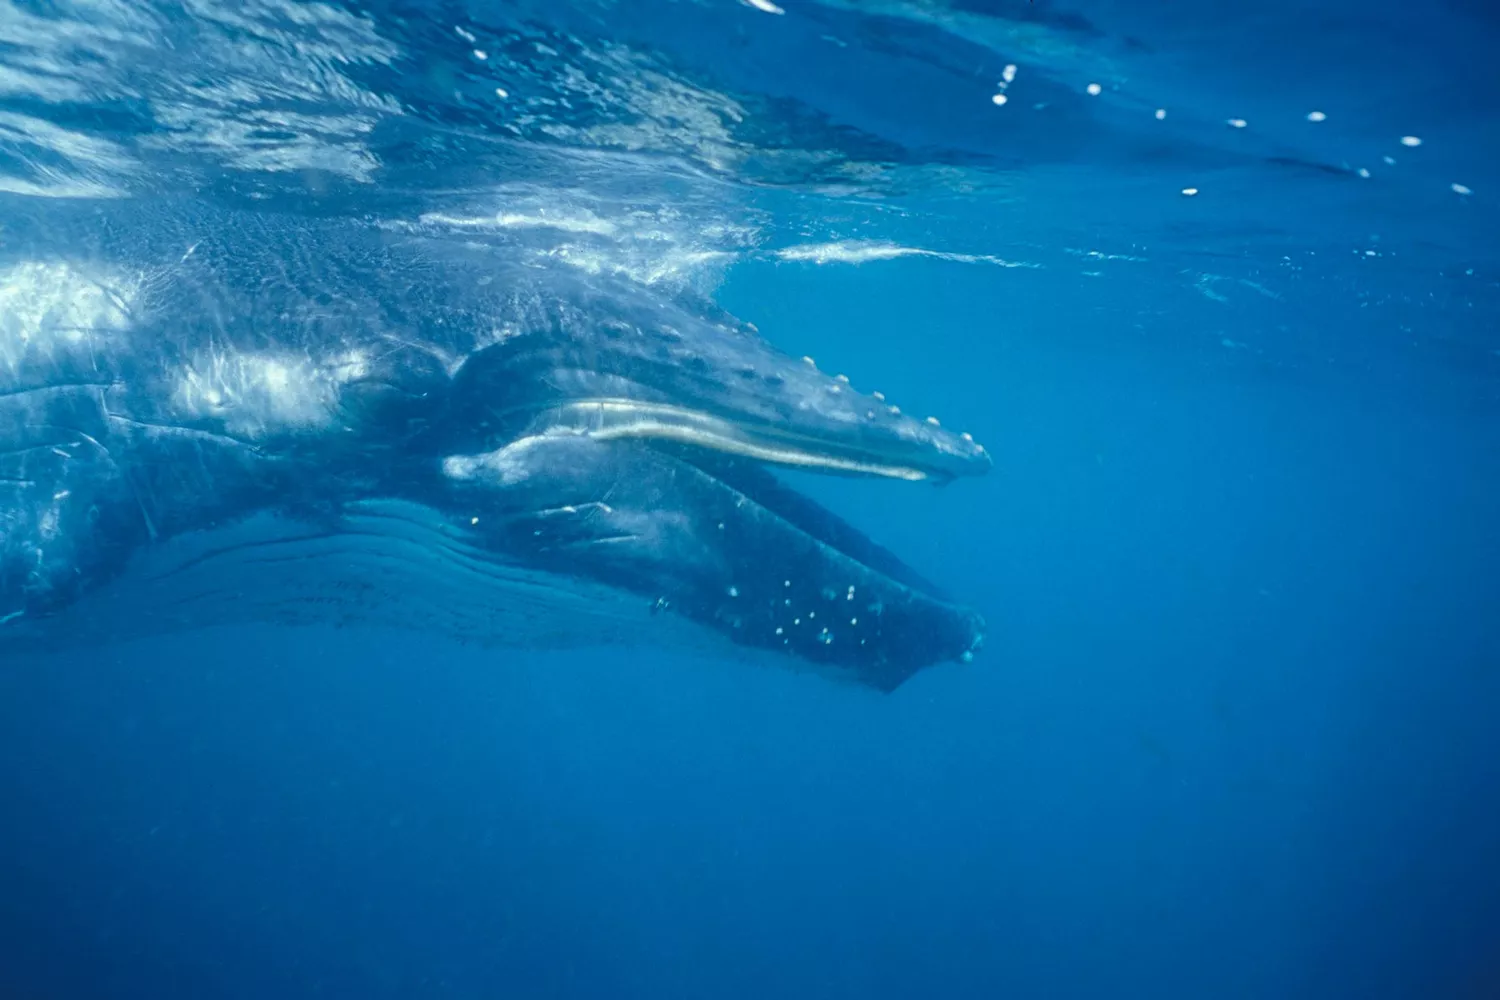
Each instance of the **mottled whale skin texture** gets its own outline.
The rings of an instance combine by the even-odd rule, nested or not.
[[[190,200],[69,202],[0,197],[0,656],[231,623],[371,623],[432,631],[495,647],[542,647],[632,641],[766,657],[890,691],[927,664],[970,657],[982,639],[983,623],[855,529],[776,479],[771,466],[884,478],[943,481],[988,470],[991,459],[969,438],[920,420],[774,349],[752,329],[705,302],[555,264],[504,240],[413,224],[229,210]]]

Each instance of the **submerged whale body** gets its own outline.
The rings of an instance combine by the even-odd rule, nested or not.
[[[190,202],[47,203],[6,198],[0,218],[0,651],[50,648],[234,622],[333,623],[364,621],[429,630],[487,644],[540,647],[628,640],[768,652],[888,691],[928,664],[969,657],[982,638],[982,622],[859,532],[777,480],[768,465],[909,480],[944,480],[988,470],[990,458],[968,438],[920,421],[774,350],[750,328],[706,305],[544,261],[496,240],[407,225],[232,211]]]

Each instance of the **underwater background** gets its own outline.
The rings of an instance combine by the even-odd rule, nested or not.
[[[300,3],[287,0],[0,0],[0,189],[42,199],[173,193],[284,211],[426,218],[505,232],[528,251],[663,287],[706,291],[780,347],[975,435],[997,459],[991,476],[943,488],[792,478],[986,616],[990,636],[974,662],[930,668],[890,695],[665,650],[495,653],[432,636],[364,629],[222,629],[0,664],[0,998],[633,997],[1500,998],[1500,129],[1499,16],[1487,2],[1150,5],[1087,0],[730,0]]]

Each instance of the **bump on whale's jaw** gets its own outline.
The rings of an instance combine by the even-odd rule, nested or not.
[[[977,614],[953,602],[899,560],[827,510],[781,484],[759,464],[740,457],[684,448],[671,451],[634,439],[599,440],[571,433],[527,437],[489,454],[451,457],[443,464],[455,512],[475,511],[476,530],[486,533],[485,546],[542,571],[569,574],[630,593],[667,615],[685,617],[711,628],[741,647],[773,651],[829,674],[884,691],[893,690],[921,669],[941,662],[970,660],[982,642],[985,624]]]

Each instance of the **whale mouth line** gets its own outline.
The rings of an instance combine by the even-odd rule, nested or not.
[[[682,406],[617,398],[600,398],[570,402],[546,411],[544,433],[578,434],[600,441],[636,440],[689,446],[719,453],[747,458],[771,464],[833,474],[880,477],[914,482],[951,479],[953,474],[936,466],[924,468],[919,463],[895,460],[876,451],[844,445],[768,425],[751,425]]]

